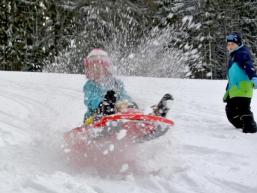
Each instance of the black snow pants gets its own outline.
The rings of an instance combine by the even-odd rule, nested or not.
[[[251,103],[251,98],[241,97],[233,97],[235,98],[231,98],[227,99],[226,112],[227,117],[230,122],[237,128],[242,128],[244,133],[255,133],[257,130],[256,122],[255,122],[253,114],[251,111],[250,105]]]

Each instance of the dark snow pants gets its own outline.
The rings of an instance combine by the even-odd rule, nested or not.
[[[251,111],[250,105],[251,103],[251,98],[241,97],[235,97],[233,98],[229,98],[227,101],[226,110],[226,114],[229,121],[237,128],[242,128],[244,133],[255,133],[257,130],[256,122],[255,122],[253,114]]]

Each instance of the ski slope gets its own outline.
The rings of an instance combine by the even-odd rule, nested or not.
[[[226,81],[166,79],[135,77],[120,77],[124,82],[128,92],[143,110],[157,102],[163,94],[169,92],[173,94],[175,100],[168,118],[174,120],[176,124],[166,135],[155,140],[139,145],[140,154],[137,161],[142,165],[142,173],[122,175],[114,175],[102,176],[83,169],[77,169],[70,165],[62,148],[63,142],[63,133],[81,124],[85,108],[83,104],[83,94],[82,89],[85,79],[82,75],[33,73],[11,72],[0,72],[0,193],[158,193],[257,193],[257,134],[245,134],[231,126],[226,119],[224,109],[225,105],[222,101]],[[252,109],[257,120],[257,102],[256,93],[252,103]]]

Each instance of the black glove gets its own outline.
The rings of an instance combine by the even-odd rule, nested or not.
[[[108,115],[115,114],[115,104],[117,99],[116,97],[116,93],[112,90],[108,90],[103,100],[99,105],[99,109],[101,114],[104,115]]]
[[[112,90],[111,90],[107,91],[107,92],[104,98],[104,102],[105,100],[106,102],[115,104],[117,99],[116,97],[116,93]]]

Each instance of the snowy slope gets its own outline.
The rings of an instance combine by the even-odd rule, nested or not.
[[[143,165],[143,173],[120,177],[114,176],[102,177],[98,175],[92,174],[85,170],[77,170],[68,164],[64,153],[61,147],[63,143],[62,133],[80,125],[84,112],[82,86],[85,80],[83,75],[6,72],[0,72],[0,193],[7,193],[153,193],[257,193],[257,134],[244,134],[239,130],[234,129],[226,119],[222,99],[226,81],[163,79],[132,77],[120,77],[124,82],[129,93],[143,109],[157,102],[164,93],[169,92],[173,94],[175,99],[169,118],[173,119],[176,124],[166,135],[156,140],[140,145],[140,156],[138,161]],[[257,102],[256,95],[252,103],[253,111],[257,117]]]

